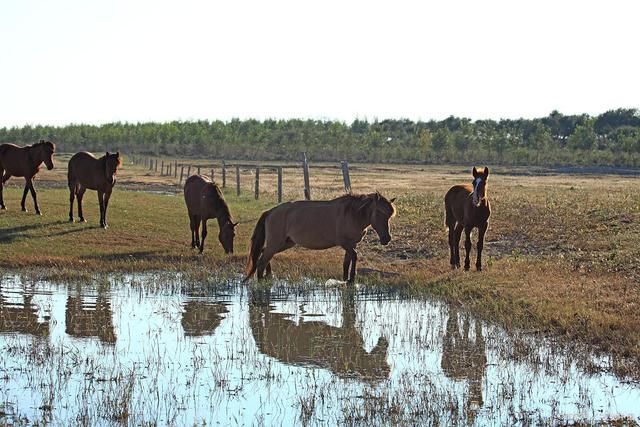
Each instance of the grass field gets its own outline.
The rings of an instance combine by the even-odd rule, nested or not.
[[[452,184],[471,182],[470,166],[373,168],[355,165],[350,173],[354,192],[379,191],[389,197],[397,197],[398,216],[392,222],[393,240],[389,246],[381,247],[371,232],[359,247],[359,266],[372,274],[360,274],[357,282],[381,281],[401,285],[465,305],[486,318],[513,327],[564,335],[620,356],[618,368],[637,371],[640,361],[640,198],[640,176],[568,174],[492,167],[488,192],[493,210],[484,253],[485,269],[482,273],[449,270],[447,237],[443,222],[443,195]],[[253,200],[251,170],[243,170],[243,196],[236,197],[234,177],[229,175],[225,195],[235,219],[240,221],[234,256],[225,256],[217,240],[217,226],[213,220],[203,257],[190,248],[190,232],[181,189],[173,177],[165,177],[125,162],[109,207],[109,230],[100,229],[96,192],[87,192],[84,202],[86,223],[68,223],[68,192],[65,181],[65,156],[60,156],[55,170],[41,172],[36,185],[43,216],[34,216],[32,200],[28,198],[29,213],[20,212],[23,181],[12,177],[4,191],[8,210],[0,212],[0,268],[51,277],[73,277],[111,271],[176,270],[199,274],[220,274],[240,277],[244,270],[248,241],[259,213],[275,204],[275,174],[261,173],[261,199]],[[341,278],[342,250],[312,251],[296,249],[277,255],[273,264],[275,276],[296,279],[303,277]],[[311,169],[312,197],[328,198],[342,194],[339,169]],[[302,178],[297,171],[285,170],[284,200],[302,198]]]

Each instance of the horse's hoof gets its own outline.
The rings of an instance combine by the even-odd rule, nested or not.
[[[23,207],[22,210],[24,212],[28,212],[28,210],[27,209]]]
[[[42,216],[42,213],[40,211],[36,211],[35,214],[41,216]]]
[[[74,221],[73,217],[70,217],[68,222],[73,223]]]
[[[482,271],[482,267],[481,266],[477,266],[476,269],[479,273],[480,272]]]
[[[78,222],[86,223],[87,221],[82,217],[80,218],[79,218]]]
[[[0,208],[0,210],[6,210],[6,207],[3,205],[1,205]]]
[[[465,271],[469,271],[470,270],[470,266],[465,266],[464,269]]]

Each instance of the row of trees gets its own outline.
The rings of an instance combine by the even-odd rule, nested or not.
[[[69,152],[81,150],[99,151],[118,150],[123,152],[156,155],[173,155],[236,159],[281,160],[298,160],[301,151],[306,151],[311,159],[331,161],[342,159],[367,162],[484,163],[551,165],[585,165],[640,166],[640,112],[636,109],[619,109],[606,112],[596,117],[585,115],[564,115],[555,111],[545,118],[509,120],[471,120],[452,116],[442,121],[378,120],[371,122],[357,119],[350,124],[334,121],[302,120],[259,120],[202,121],[159,123],[112,123],[99,126],[74,124],[62,127],[32,126],[0,128],[0,141],[21,144],[29,144],[41,138],[47,138],[57,143],[59,150]]]

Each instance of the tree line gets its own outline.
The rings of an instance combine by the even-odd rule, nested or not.
[[[0,128],[0,141],[25,145],[46,137],[56,143],[60,152],[85,150],[97,152],[119,150],[123,152],[159,156],[191,156],[199,158],[269,160],[299,160],[303,150],[312,161],[347,160],[361,162],[456,163],[531,165],[586,165],[640,167],[640,112],[636,109],[616,109],[594,117],[587,115],[567,115],[554,111],[546,117],[534,119],[471,120],[452,116],[440,121],[382,120],[369,121],[357,119],[352,122],[290,119],[211,121],[176,121],[165,123],[112,123],[100,125],[73,124],[59,127],[42,125]]]

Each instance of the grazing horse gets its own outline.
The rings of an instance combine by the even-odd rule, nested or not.
[[[281,204],[262,214],[254,230],[251,240],[251,247],[248,258],[246,282],[257,271],[258,279],[262,279],[265,271],[267,276],[271,275],[270,261],[274,255],[297,245],[310,249],[319,250],[339,246],[346,250],[343,265],[343,280],[351,284],[355,281],[357,256],[356,246],[363,238],[368,227],[372,226],[377,233],[382,245],[387,245],[391,239],[389,222],[396,212],[393,203],[395,199],[388,200],[377,192],[365,195],[348,194],[329,201],[296,201]]]
[[[78,214],[80,222],[86,222],[83,215],[82,208],[82,201],[85,191],[89,189],[97,191],[100,210],[100,226],[105,229],[108,227],[107,222],[107,209],[112,190],[116,182],[116,173],[121,164],[121,158],[118,152],[114,154],[107,153],[100,158],[96,158],[93,154],[86,152],[80,152],[73,155],[68,164],[68,185],[70,192],[70,200],[69,221],[73,223],[73,210],[74,196],[78,198]]]
[[[485,233],[488,227],[488,221],[491,211],[487,193],[487,181],[490,170],[486,166],[482,172],[473,167],[473,185],[455,185],[445,194],[445,223],[448,229],[450,252],[450,263],[452,268],[460,268],[459,242],[463,228],[465,232],[465,245],[466,255],[464,269],[469,270],[470,266],[471,232],[474,227],[478,227],[478,235],[476,267],[478,271],[482,270],[481,259]]]
[[[3,199],[3,188],[4,184],[11,176],[24,177],[26,182],[21,203],[22,211],[27,212],[25,204],[27,194],[30,190],[33,199],[36,214],[42,215],[37,202],[36,192],[33,185],[33,181],[40,168],[40,164],[44,162],[48,170],[54,169],[53,159],[53,155],[55,151],[55,145],[50,141],[41,140],[37,143],[23,148],[13,144],[4,144],[0,145],[0,209],[6,209]]]
[[[216,218],[219,226],[219,240],[226,254],[232,254],[235,234],[235,228],[239,223],[233,223],[229,208],[218,186],[207,177],[202,175],[192,175],[186,181],[184,187],[184,197],[188,212],[192,237],[191,248],[199,248],[200,253],[203,253],[205,239],[207,235],[207,220],[211,218]],[[202,226],[202,235],[200,240],[199,235],[200,222]]]

